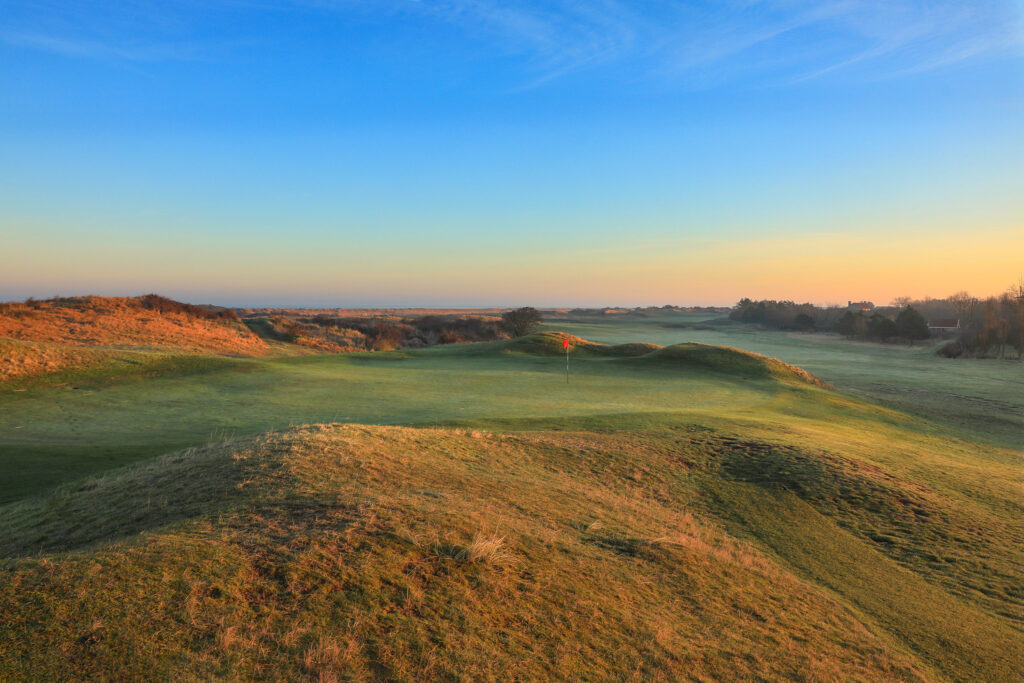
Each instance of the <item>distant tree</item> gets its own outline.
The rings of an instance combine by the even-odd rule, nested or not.
[[[1021,305],[1024,305],[1024,276],[1020,276],[1017,282],[1013,284],[1008,288],[1007,293],[1010,299]]]
[[[912,301],[911,297],[907,296],[901,296],[893,299],[892,305],[898,309],[902,309],[906,308],[910,305]]]
[[[813,317],[806,313],[799,313],[794,319],[794,325],[798,330],[807,331],[813,330],[815,326],[815,322]]]
[[[502,325],[508,334],[514,337],[526,336],[536,330],[542,320],[540,313],[535,309],[531,307],[523,307],[502,314]]]
[[[922,315],[912,307],[908,305],[897,316],[895,323],[898,336],[911,340],[916,340],[927,339],[930,335],[927,323]]]
[[[973,314],[978,302],[978,300],[967,292],[962,290],[953,294],[948,297],[948,301],[955,311],[960,321],[961,327],[966,328],[971,324],[973,318]]]
[[[1010,324],[1010,338],[1017,351],[1018,360],[1024,359],[1024,275],[1008,289],[1006,296],[1007,301],[1005,306],[1009,313],[1008,317]]]
[[[856,336],[858,332],[858,316],[851,311],[847,310],[840,318],[836,324],[836,330],[841,334],[848,337]]]
[[[868,322],[868,336],[885,341],[898,335],[898,331],[896,323],[892,320],[880,314],[877,313],[872,315]]]

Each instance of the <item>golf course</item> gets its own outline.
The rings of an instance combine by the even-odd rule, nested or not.
[[[513,339],[390,351],[297,355],[281,342],[257,358],[159,348],[90,347],[89,363],[0,382],[0,679],[107,679],[310,678],[323,680],[568,678],[585,679],[1019,680],[1024,674],[1022,445],[1024,366],[1014,361],[941,359],[930,346],[880,345],[717,323],[695,313],[646,318],[549,320],[536,334]],[[30,343],[6,340],[11,355]]]

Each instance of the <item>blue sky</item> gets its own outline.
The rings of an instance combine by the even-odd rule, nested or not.
[[[483,0],[136,2],[6,2],[0,14],[0,213],[0,299],[85,293],[134,294],[155,291],[189,300],[236,304],[441,305],[730,303],[741,296],[828,300],[943,295],[963,287],[984,295],[1005,287],[1024,271],[1024,9],[1020,1],[513,2]]]

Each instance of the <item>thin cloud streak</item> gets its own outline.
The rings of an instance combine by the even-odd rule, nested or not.
[[[0,40],[10,46],[30,49],[60,55],[65,57],[134,62],[187,61],[204,59],[204,50],[197,45],[181,44],[117,46],[97,41],[70,39],[46,35],[25,33],[0,33]]]
[[[707,78],[706,70],[717,71],[715,79],[725,81],[760,72],[763,79],[780,84],[810,80],[861,67],[868,79],[896,78],[991,55],[1024,53],[1024,11],[1011,2],[999,0],[966,4],[952,1],[897,0],[882,3],[865,0],[831,0],[823,3],[804,0],[763,0],[723,2],[647,3],[643,14],[616,0],[593,3],[560,0],[539,8],[529,3],[512,3],[489,0],[426,1],[388,5],[401,11],[440,17],[472,35],[499,39],[507,50],[523,55],[537,72],[530,83],[537,86],[570,73],[614,62],[630,62],[653,78],[682,80]],[[812,29],[822,32],[815,41],[798,34]],[[752,52],[768,49],[771,58]]]
[[[316,12],[340,17],[386,15],[415,22],[438,22],[454,28],[468,40],[504,51],[523,81],[516,90],[536,88],[581,72],[598,73],[604,67],[622,67],[639,80],[688,85],[710,85],[752,78],[762,85],[782,85],[841,75],[872,80],[902,77],[973,60],[1008,54],[1024,55],[1024,8],[1014,0],[888,0],[711,0],[628,2],[621,0],[549,0],[545,2],[510,0],[223,0],[210,6],[233,12]],[[0,37],[9,46],[53,53],[72,58],[145,62],[199,59],[210,48],[231,49],[230,40],[215,46],[178,40],[205,20],[190,0],[167,3],[138,2],[105,8],[109,22],[82,23],[72,20],[83,9],[75,4],[53,3],[13,24]],[[108,36],[108,25],[135,29],[146,41],[121,42]],[[245,36],[244,42],[275,40],[273,35]]]

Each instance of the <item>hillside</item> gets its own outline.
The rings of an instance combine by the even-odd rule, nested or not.
[[[721,678],[908,680],[1012,680],[1024,672],[1014,653],[1023,635],[1015,620],[970,585],[969,574],[934,567],[920,553],[937,553],[940,566],[956,557],[928,539],[929,529],[966,533],[963,560],[999,566],[997,538],[971,538],[960,522],[990,524],[995,518],[944,500],[921,486],[855,459],[664,418],[639,433],[625,428],[633,419],[624,416],[616,429],[588,430],[583,424],[515,431],[315,425],[175,453],[0,509],[0,556],[7,558],[0,590],[0,678],[118,677],[123,679],[305,677],[325,679],[520,678],[614,678],[628,672],[640,679]],[[903,524],[922,514],[930,518],[924,533]],[[983,589],[1019,583],[1012,572]]]
[[[326,425],[179,453],[4,510],[2,554],[15,559],[0,587],[0,613],[7,615],[0,636],[0,678],[126,677],[311,677],[356,679],[612,677],[627,671],[641,678],[745,676],[922,680],[928,672],[844,605],[747,544],[735,540],[695,506],[670,454],[620,450],[620,440],[573,434],[522,434]]]
[[[83,367],[109,361],[146,362],[146,357],[138,358],[127,352],[140,349],[247,356],[260,356],[267,352],[267,344],[233,317],[220,317],[206,309],[190,306],[153,296],[129,298],[85,296],[0,305],[0,381]]]

